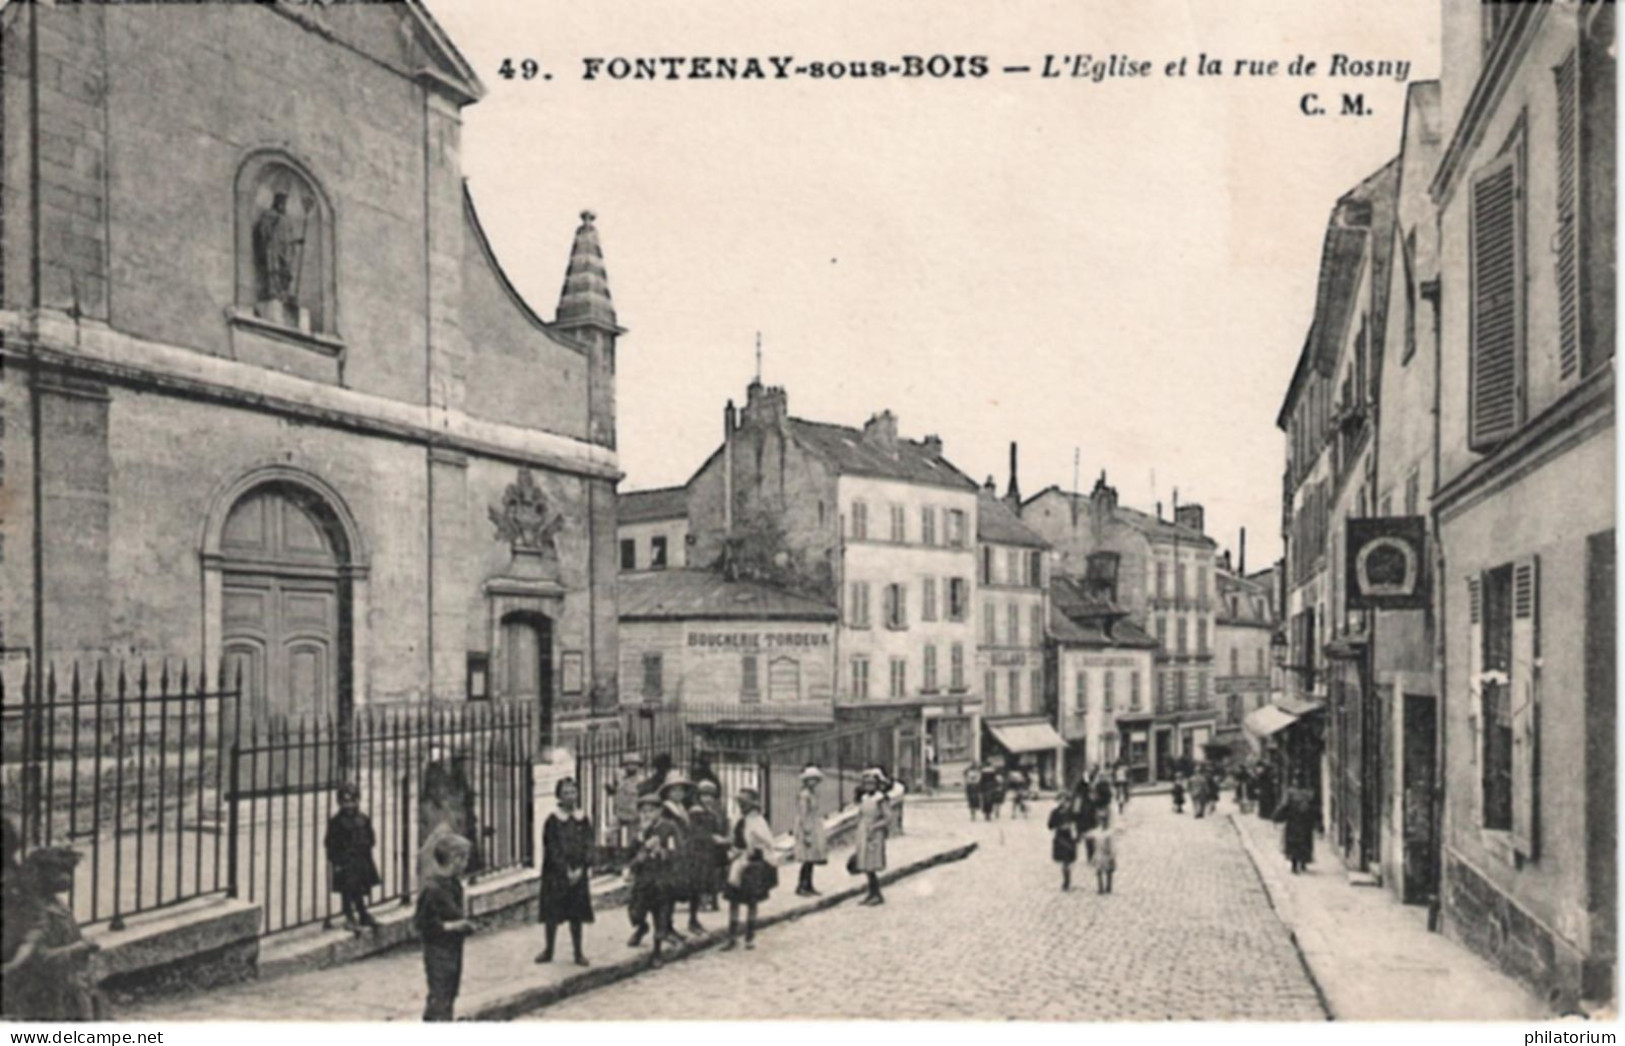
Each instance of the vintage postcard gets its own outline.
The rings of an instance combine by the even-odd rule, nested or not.
[[[3,1015],[8,1022],[393,1021],[1518,1021],[1531,1044],[1554,1019],[1613,1021],[1617,1004],[1615,440],[1616,6],[1590,0],[768,0],[207,0],[199,3],[15,0],[0,9],[0,786],[4,816]]]

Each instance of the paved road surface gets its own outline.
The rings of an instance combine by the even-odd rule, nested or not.
[[[756,951],[710,952],[540,1011],[532,1020],[644,1019],[1180,1019],[1325,1020],[1318,998],[1229,821],[1173,815],[1165,796],[1147,796],[1130,803],[1124,825],[1114,894],[1097,896],[1091,871],[1080,864],[1073,893],[1061,893],[1043,822],[1051,806],[1040,803],[1029,822],[999,821],[962,826],[982,847],[968,859],[923,873],[893,887],[883,908],[842,907],[762,932]],[[959,804],[919,804],[909,809],[910,823],[964,818]]]

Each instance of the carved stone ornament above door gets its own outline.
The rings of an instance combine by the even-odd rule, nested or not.
[[[542,569],[556,575],[558,568],[557,536],[566,523],[563,515],[552,507],[528,468],[521,468],[516,482],[507,486],[500,504],[491,506],[487,512],[495,527],[497,539],[510,545],[516,566],[523,564],[531,570]]]

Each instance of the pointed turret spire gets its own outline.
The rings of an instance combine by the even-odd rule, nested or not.
[[[581,214],[582,223],[576,232],[557,312],[556,326],[565,329],[596,328],[613,335],[622,333],[618,326],[609,288],[593,212],[584,210]]]

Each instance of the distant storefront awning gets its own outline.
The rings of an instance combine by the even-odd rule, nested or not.
[[[1058,732],[1048,722],[1035,722],[987,724],[988,729],[998,743],[1012,754],[1046,751],[1051,751],[1065,746],[1065,742]]]
[[[1299,717],[1289,713],[1274,705],[1264,705],[1248,713],[1244,720],[1244,726],[1247,732],[1260,739],[1269,737],[1297,722]]]

